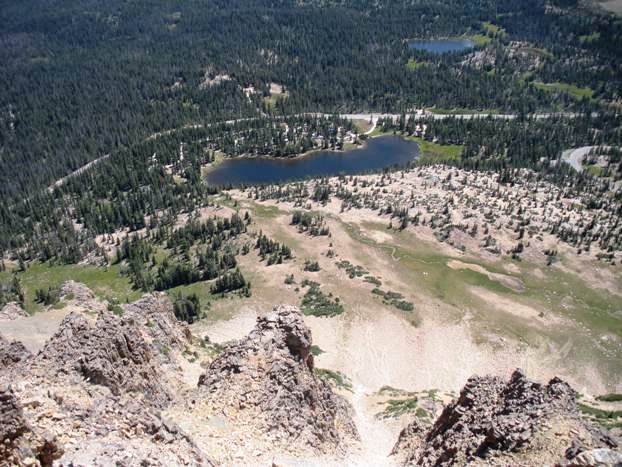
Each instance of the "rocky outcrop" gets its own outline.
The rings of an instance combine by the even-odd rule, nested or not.
[[[65,453],[58,462],[62,465],[105,466],[114,465],[174,465],[209,466],[213,464],[188,436],[175,424],[162,417],[159,413],[138,402],[125,399],[106,399],[94,405],[80,428],[87,436],[79,442],[73,443],[65,448]],[[89,433],[97,436],[88,436]]]
[[[176,321],[171,301],[163,294],[152,294],[115,312],[104,309],[94,318],[92,311],[79,309],[68,314],[61,323],[57,331],[37,355],[24,359],[16,344],[0,339],[0,357],[7,355],[6,359],[12,367],[11,371],[0,372],[0,450],[0,465],[63,465],[182,465],[197,466],[212,465],[211,461],[178,426],[165,418],[161,413],[178,395],[178,389],[183,386],[176,374],[176,358],[190,342],[190,334],[186,325]],[[92,295],[84,293],[81,299],[92,300]],[[51,437],[47,433],[58,433],[58,439]],[[67,298],[77,304],[75,295]]]
[[[0,333],[0,373],[13,367],[20,362],[28,358],[31,354],[21,342],[17,341],[7,341]]]
[[[0,321],[4,321],[13,320],[21,318],[27,317],[28,315],[22,307],[18,303],[14,302],[9,302],[0,309]]]
[[[47,434],[43,436],[33,431],[25,417],[23,409],[17,400],[13,391],[9,386],[3,384],[0,388],[0,466],[13,466],[32,465],[51,466],[54,460],[62,456],[62,451],[55,438]]]
[[[131,317],[120,317],[108,312],[100,314],[93,325],[81,314],[72,311],[62,322],[57,332],[47,343],[33,363],[33,369],[57,373],[76,374],[84,378],[90,383],[105,386],[115,395],[123,393],[133,393],[149,402],[158,406],[163,406],[173,398],[164,378],[158,370],[151,346],[143,337],[143,328]]]
[[[59,295],[60,299],[83,311],[93,312],[96,313],[106,311],[107,307],[105,303],[97,298],[93,292],[84,284],[70,280],[65,282],[61,285]]]
[[[137,301],[123,306],[124,317],[130,318],[140,325],[146,339],[151,345],[156,355],[168,355],[167,349],[175,349],[182,350],[191,343],[192,335],[186,323],[180,321],[175,317],[173,304],[164,292],[145,295]]]
[[[556,463],[566,464],[583,452],[596,447],[615,448],[616,442],[600,430],[586,424],[579,416],[576,405],[576,393],[568,384],[557,378],[544,385],[528,380],[521,371],[517,369],[508,382],[490,376],[469,378],[458,399],[447,406],[430,429],[426,429],[416,420],[405,428],[401,433],[392,454],[402,457],[405,465],[417,465],[430,466],[498,463],[512,465],[540,465]]]
[[[298,450],[317,453],[326,453],[338,451],[359,436],[352,420],[351,409],[344,399],[334,393],[328,384],[315,376],[311,349],[312,337],[298,308],[289,306],[278,306],[267,316],[259,318],[255,327],[248,337],[227,347],[211,364],[199,381],[199,397],[216,413],[224,414],[232,419],[242,420],[254,435],[262,434],[272,442],[292,452]]]

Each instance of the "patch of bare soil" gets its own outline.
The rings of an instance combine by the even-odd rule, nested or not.
[[[30,352],[35,353],[42,349],[47,340],[55,333],[65,316],[71,312],[71,307],[66,307],[62,309],[38,313],[32,316],[10,321],[3,322],[0,331],[3,336],[9,340],[14,340],[21,341]]]

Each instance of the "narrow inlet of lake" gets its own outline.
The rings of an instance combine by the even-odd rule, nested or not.
[[[406,140],[397,136],[382,136],[375,138],[369,139],[364,147],[341,152],[337,151],[324,150],[311,153],[307,155],[293,158],[251,157],[243,157],[226,159],[209,172],[206,176],[206,182],[212,186],[235,186],[268,184],[298,180],[309,178],[359,174],[396,166],[403,167],[416,159],[419,154],[419,148],[416,142]]]

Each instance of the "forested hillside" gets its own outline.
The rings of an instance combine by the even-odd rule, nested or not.
[[[616,17],[584,10],[569,2],[520,1],[474,2],[429,0],[343,1],[246,1],[138,2],[112,1],[29,0],[4,4],[0,10],[0,191],[3,201],[18,200],[96,158],[130,147],[155,132],[192,123],[246,117],[268,112],[289,113],[304,111],[401,111],[423,106],[529,112],[539,109],[594,109],[619,100],[622,26]],[[407,38],[473,37],[480,48],[496,55],[494,63],[465,64],[462,55],[433,56],[407,48]],[[559,82],[590,90],[587,97],[548,83]],[[283,86],[285,98],[269,100],[271,82]],[[529,64],[521,69],[514,58],[517,45]]]

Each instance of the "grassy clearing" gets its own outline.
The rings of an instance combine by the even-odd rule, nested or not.
[[[208,164],[201,166],[201,174],[204,178],[207,175],[220,164],[225,160],[225,156],[223,152],[219,151],[215,151],[214,156],[214,161]]]
[[[183,285],[167,290],[167,293],[171,296],[176,295],[181,293],[184,297],[192,294],[196,294],[199,299],[201,304],[201,308],[204,310],[208,307],[210,302],[214,299],[214,296],[210,294],[210,283],[206,281],[200,281],[202,282],[197,282],[187,285]]]
[[[534,82],[533,86],[541,90],[549,92],[560,92],[565,93],[569,95],[575,99],[580,100],[585,98],[590,99],[593,97],[594,91],[589,88],[581,88],[573,84],[558,82],[552,83]]]
[[[418,158],[418,163],[423,164],[429,164],[443,162],[455,162],[460,161],[462,152],[464,147],[461,145],[444,145],[427,141],[421,138],[411,137],[408,138],[418,143],[422,155]]]
[[[352,120],[352,122],[355,126],[359,133],[365,133],[369,130],[371,129],[372,125],[369,121],[370,120],[362,119],[356,119]]]
[[[474,42],[476,46],[481,47],[485,46],[491,43],[492,39],[487,35],[481,34],[472,34],[472,35],[465,36],[470,40]]]
[[[418,61],[414,58],[410,58],[406,64],[406,68],[411,71],[414,71],[422,67],[429,65],[429,62],[422,61]]]
[[[494,37],[499,36],[504,36],[506,33],[505,29],[488,21],[482,23],[482,27],[486,33],[490,34]]]
[[[521,47],[520,50],[526,53],[544,58],[553,58],[554,56],[552,53],[547,50],[542,48],[528,47]]]
[[[452,108],[431,107],[426,109],[428,111],[435,114],[446,115],[480,115],[497,114],[500,112],[498,110],[492,109],[479,110],[463,108],[458,107]]]
[[[603,176],[604,172],[604,168],[596,165],[589,165],[585,166],[586,171],[591,175],[595,177],[599,177]]]
[[[121,274],[121,267],[117,265],[105,267],[74,265],[52,265],[45,263],[34,263],[24,272],[18,274],[25,293],[25,308],[27,312],[32,313],[38,311],[42,306],[35,301],[35,293],[37,289],[60,286],[65,281],[72,280],[83,283],[94,291],[96,295],[102,298],[113,298],[120,302],[132,301],[140,297],[142,292],[133,290],[129,279]]]
[[[463,145],[445,145],[431,142],[419,137],[404,135],[398,135],[403,138],[417,143],[419,147],[421,155],[418,159],[418,163],[428,164],[444,162],[460,161],[463,149]],[[393,133],[383,132],[381,128],[377,128],[372,132],[371,136],[379,136]]]
[[[593,32],[592,34],[579,36],[579,40],[583,43],[589,44],[593,42],[598,41],[600,38],[600,33],[598,32]]]
[[[394,237],[395,243],[384,242],[379,244],[363,235],[357,227],[345,223],[344,227],[354,240],[375,248],[385,250],[395,262],[395,266],[403,274],[434,297],[454,306],[461,307],[467,304],[475,304],[472,295],[466,290],[470,286],[482,287],[497,293],[511,292],[512,291],[498,282],[490,280],[487,276],[468,269],[452,269],[447,266],[448,257],[442,254],[432,245],[417,240],[407,232],[395,232]],[[386,226],[381,224],[363,223],[365,230],[381,230],[386,233]]]
[[[522,272],[518,277],[524,282],[525,290],[519,293],[480,273],[469,269],[454,270],[447,266],[448,257],[438,252],[437,248],[415,238],[407,232],[397,232],[393,234],[394,241],[380,244],[362,235],[357,228],[350,225],[345,227],[353,239],[386,252],[395,262],[395,267],[420,290],[459,310],[468,309],[477,310],[478,317],[491,326],[496,326],[507,334],[531,342],[538,342],[543,336],[563,346],[569,337],[568,332],[572,333],[573,343],[571,355],[582,361],[587,358],[596,358],[611,375],[621,370],[621,361],[609,354],[615,349],[610,349],[602,354],[594,346],[593,337],[612,333],[622,336],[622,320],[617,314],[620,298],[604,290],[594,289],[577,276],[554,268],[547,269],[544,278],[534,272],[536,266],[517,262]],[[549,328],[538,326],[530,320],[508,313],[500,312],[488,303],[474,296],[470,291],[471,287],[484,288],[502,297],[530,307],[563,316],[590,332],[579,335],[574,327],[560,328]],[[501,264],[493,265],[469,257],[468,262],[478,264],[491,272],[505,273]],[[365,230],[387,230],[385,225],[364,223]],[[576,305],[569,309],[563,301],[570,299]]]
[[[289,214],[286,212],[281,210],[276,206],[259,203],[252,201],[247,201],[245,206],[252,211],[253,217],[257,217],[265,219],[273,219],[281,215]]]

